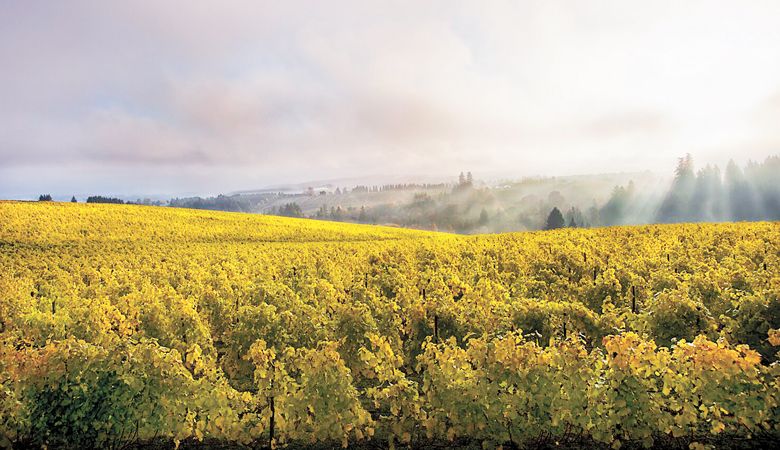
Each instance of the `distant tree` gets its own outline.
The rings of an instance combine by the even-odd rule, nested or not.
[[[771,156],[764,161],[753,175],[754,184],[760,194],[761,200],[761,208],[765,213],[764,220],[771,220],[776,221],[780,220],[780,183],[777,182],[777,176],[780,172],[780,156]]]
[[[149,198],[145,198],[141,199],[140,198],[136,200],[135,204],[141,205],[152,206],[160,206],[161,204],[162,203],[158,200],[153,200]]]
[[[418,208],[422,209],[426,207],[431,206],[434,202],[433,198],[428,194],[423,192],[421,193],[415,193],[413,197],[412,202],[409,206],[411,208]]]
[[[554,207],[549,214],[544,228],[546,230],[551,230],[561,228],[565,226],[565,221],[561,212],[557,207]]]
[[[77,203],[77,200],[75,196],[72,196],[71,201],[71,203]]]
[[[596,226],[600,225],[602,221],[600,211],[596,204],[595,199],[592,204],[588,209],[586,215],[587,219],[582,219],[587,222],[588,226]]]
[[[575,228],[577,227],[584,226],[585,222],[581,211],[577,207],[572,206],[567,213],[565,217],[569,227]]]
[[[332,220],[336,221],[340,221],[344,220],[344,210],[340,207],[342,206],[339,206],[335,208],[331,207],[330,218]]]
[[[86,203],[99,203],[120,204],[124,204],[125,202],[118,198],[99,196],[90,196],[86,199]]]
[[[368,221],[368,217],[366,211],[365,206],[361,206],[359,215],[358,216],[358,222],[363,223],[367,223]]]
[[[728,163],[725,173],[725,185],[728,198],[728,203],[730,214],[730,219],[740,221],[755,219],[756,201],[750,182],[745,176],[744,172],[732,160]]]
[[[450,203],[445,205],[435,214],[436,222],[440,229],[453,230],[458,227],[461,216],[458,209],[458,205],[454,203]]]
[[[721,174],[719,169],[715,166],[708,165],[698,171],[689,209],[691,219],[697,221],[706,221],[723,220],[724,216],[724,198],[722,190]]]
[[[38,201],[52,201],[52,196],[49,194],[43,194],[39,196]]]
[[[327,205],[322,205],[316,212],[314,217],[318,219],[323,219],[327,218],[328,214],[328,210],[326,206]]]
[[[453,193],[457,192],[468,191],[473,185],[473,175],[469,171],[466,175],[464,172],[460,172],[458,179],[458,184],[452,188]]]
[[[298,218],[303,217],[303,213],[300,207],[297,203],[293,202],[292,203],[288,203],[281,207],[279,211],[279,215],[290,217],[296,217]]]
[[[479,218],[479,222],[478,222],[480,226],[484,226],[488,224],[489,219],[488,214],[485,208],[482,208]]]
[[[660,207],[657,216],[657,220],[662,223],[692,221],[691,205],[696,181],[694,173],[693,157],[688,153],[685,157],[679,158],[677,167],[675,170],[675,177],[671,187]]]
[[[249,212],[257,210],[250,199],[240,195],[233,195],[229,196],[219,195],[218,196],[205,198],[198,197],[184,198],[183,199],[175,198],[170,200],[169,206],[174,207],[200,209],[226,211],[236,211]],[[279,212],[275,210],[271,213]]]
[[[615,186],[608,201],[600,210],[597,215],[602,225],[619,225],[625,223],[626,216],[633,198],[633,183],[629,183],[629,187]],[[593,217],[590,222],[593,223]]]

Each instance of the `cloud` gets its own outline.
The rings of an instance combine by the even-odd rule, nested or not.
[[[678,155],[692,151],[700,162],[720,158],[728,148],[759,159],[776,141],[775,110],[780,61],[773,57],[780,42],[778,3],[600,1],[586,4],[552,1],[500,1],[484,3],[335,1],[329,3],[252,1],[123,1],[107,3],[75,0],[66,4],[4,4],[0,23],[0,176],[13,174],[14,183],[0,182],[0,197],[38,188],[30,175],[65,162],[76,171],[49,174],[61,185],[85,183],[86,168],[100,168],[127,185],[143,185],[151,177],[174,170],[179,174],[170,189],[191,190],[203,185],[241,187],[370,173],[441,174],[465,170],[522,175],[646,169],[666,170]]]
[[[583,135],[593,139],[607,139],[628,134],[643,136],[652,136],[658,134],[670,132],[673,126],[670,119],[662,114],[657,112],[638,110],[630,110],[621,112],[609,114],[598,118],[586,124],[583,128]]]

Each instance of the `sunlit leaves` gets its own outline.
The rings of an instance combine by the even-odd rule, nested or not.
[[[780,345],[780,228],[770,223],[650,226],[467,237],[246,215],[124,206],[0,203],[0,433],[14,444],[37,435],[36,445],[71,443],[106,446],[157,435],[173,440],[214,438],[259,446],[297,444],[342,445],[374,438],[392,447],[426,439],[480,441],[485,448],[516,445],[539,447],[590,439],[616,448],[626,443],[649,445],[661,437],[697,443],[715,436],[748,437],[779,428],[780,366],[775,362]],[[88,414],[97,407],[116,413],[96,421]]]

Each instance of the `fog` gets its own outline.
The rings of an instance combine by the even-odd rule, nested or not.
[[[657,176],[651,172],[604,174],[555,177],[528,177],[517,180],[482,180],[467,172],[442,183],[347,184],[355,180],[344,180],[340,183],[280,186],[276,189],[248,191],[219,196],[174,198],[166,204],[175,207],[248,212],[346,222],[389,225],[469,234],[576,227],[592,227],[660,223],[780,220],[780,185],[776,176],[780,171],[780,156],[770,157],[761,162],[751,162],[742,168],[731,160],[724,171],[710,164],[697,168],[693,156],[689,154],[678,159],[676,168],[666,176]]]

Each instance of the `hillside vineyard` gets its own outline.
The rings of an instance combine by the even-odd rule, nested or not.
[[[435,441],[471,442],[490,447],[593,441],[614,446],[675,440],[696,445],[722,437],[754,438],[778,433],[780,314],[780,227],[779,223],[689,224],[467,236],[252,215],[136,206],[0,202],[0,447],[13,444],[115,448],[157,437],[175,441],[209,438],[258,446],[317,443],[346,445],[369,441],[391,447]]]

